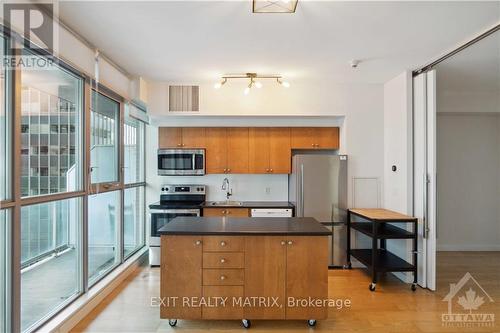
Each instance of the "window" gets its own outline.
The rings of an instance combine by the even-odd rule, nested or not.
[[[140,186],[141,187],[134,187],[126,189],[124,193],[124,254],[125,258],[133,253],[145,244],[144,225],[144,187]]]
[[[51,68],[36,69],[22,69],[21,74],[22,97],[21,110],[22,117],[21,122],[22,150],[25,153],[21,156],[23,172],[21,193],[23,197],[34,196],[52,193],[68,192],[82,189],[82,129],[81,125],[83,101],[83,80],[63,68],[55,66]],[[58,170],[64,167],[67,171],[63,174],[52,172],[54,168]],[[77,130],[71,134],[67,130],[68,126],[74,126]],[[73,148],[73,155],[63,150],[63,146],[67,151],[67,147]],[[28,170],[33,170],[30,176]],[[53,147],[61,149],[48,149]]]
[[[119,244],[120,199],[120,191],[113,191],[89,196],[88,205],[88,275],[89,285],[94,284],[98,279],[104,275],[120,261]]]
[[[80,244],[81,216],[81,197],[22,207],[21,212],[21,327],[23,331],[38,323],[43,319],[74,299],[81,291],[81,248]]]
[[[119,103],[99,93],[93,91],[91,109],[91,145],[90,149],[91,153],[91,183],[115,182],[119,180],[118,173],[118,155],[119,139],[118,141],[119,115],[120,107]]]
[[[144,132],[145,124],[141,121],[140,121],[128,116],[125,118],[124,131],[124,180],[125,184],[144,182]]]
[[[7,290],[10,290],[8,275],[10,271],[9,255],[10,237],[10,215],[8,210],[0,210],[0,332],[8,332],[8,318],[9,314],[8,307],[8,301]]]
[[[9,181],[11,177],[9,177],[10,154],[11,144],[9,139],[10,131],[8,112],[7,99],[6,97],[7,93],[7,87],[6,80],[7,72],[1,65],[2,70],[0,73],[0,159],[0,201],[10,198]],[[0,53],[3,59],[4,54],[5,39],[0,37]]]

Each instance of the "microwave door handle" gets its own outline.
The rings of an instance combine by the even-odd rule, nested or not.
[[[192,155],[192,166],[191,170],[196,170],[196,155],[194,152]]]

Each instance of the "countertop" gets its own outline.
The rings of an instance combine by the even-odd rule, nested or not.
[[[214,205],[212,201],[207,201],[200,207],[204,208],[208,208],[212,207],[217,208],[223,208],[221,207],[228,208],[294,208],[294,205],[292,203],[285,201],[242,201],[242,205],[226,206],[228,205]]]
[[[295,218],[279,217],[269,218],[265,217],[259,218],[254,217],[246,218],[210,217],[177,217],[160,229],[159,230],[159,235],[268,235],[313,236],[325,236],[332,235],[330,231],[313,218]]]

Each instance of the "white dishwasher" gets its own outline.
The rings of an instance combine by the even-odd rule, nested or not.
[[[251,209],[251,217],[293,217],[293,210],[289,208],[285,209],[271,208],[259,208],[255,209]]]

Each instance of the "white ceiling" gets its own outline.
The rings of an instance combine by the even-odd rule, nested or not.
[[[60,2],[59,9],[62,20],[98,47],[107,55],[132,74],[163,81],[196,83],[216,80],[221,74],[238,72],[279,73],[288,77],[290,81],[297,79],[320,80],[328,76],[335,82],[356,82],[383,83],[406,69],[415,69],[500,21],[500,2],[340,2],[299,0],[296,14],[251,14],[251,1],[195,1],[118,2],[114,1]],[[352,59],[360,59],[363,61],[355,71],[347,63]]]
[[[500,31],[489,36],[441,63],[436,68],[437,74],[438,90],[461,92],[494,92],[499,93],[500,89]]]

